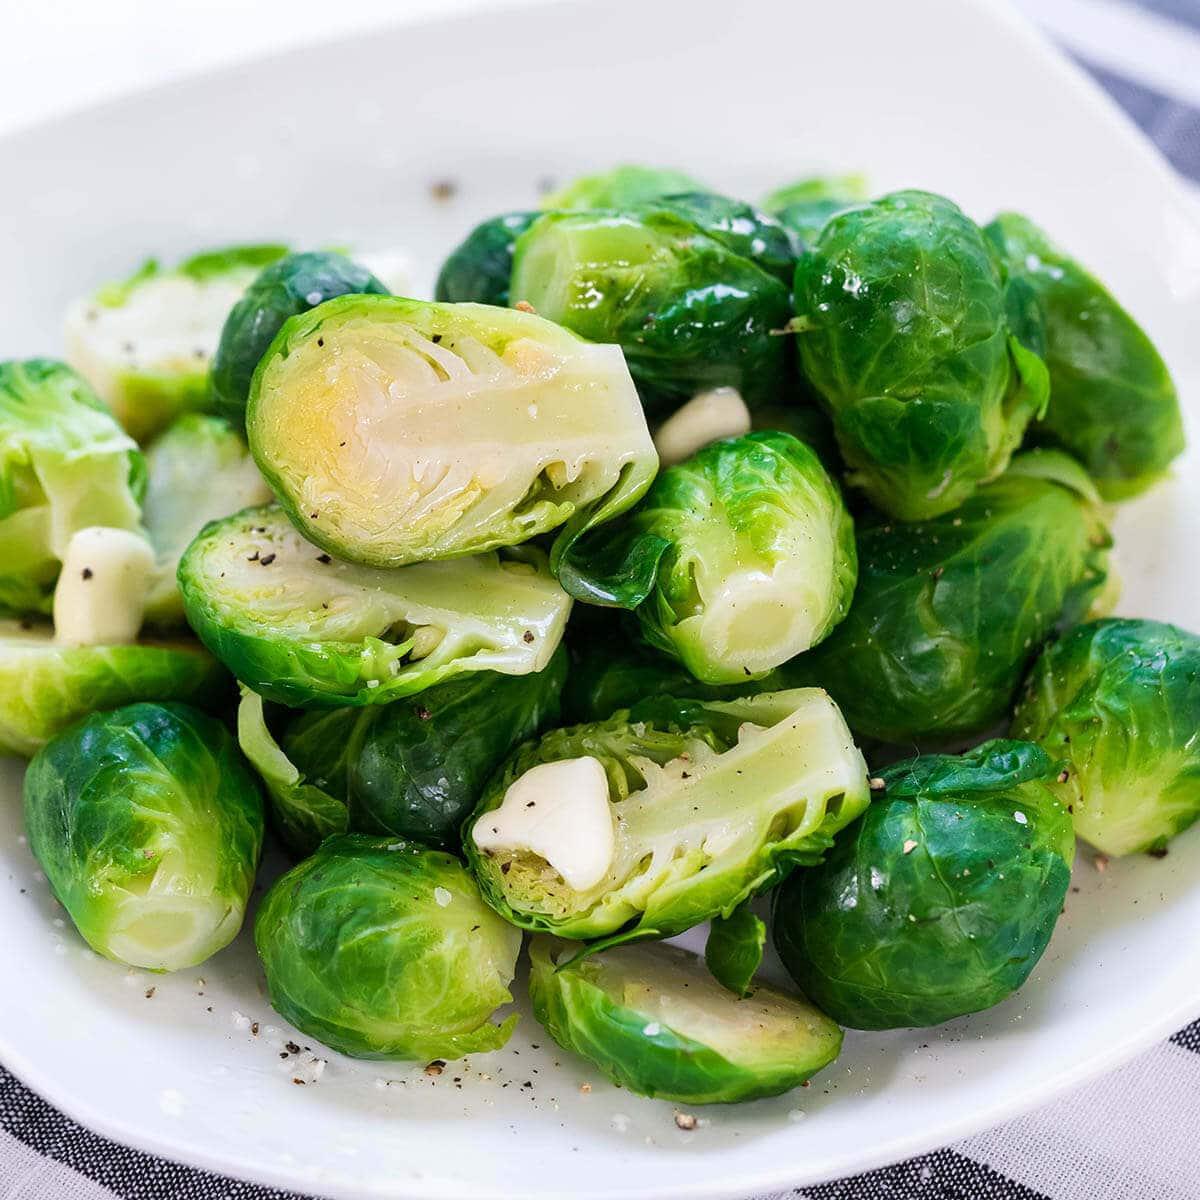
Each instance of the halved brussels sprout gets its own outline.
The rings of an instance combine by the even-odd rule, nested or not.
[[[496,216],[476,226],[444,262],[436,281],[434,297],[437,301],[454,302],[475,302],[500,306],[507,306],[515,241],[538,216],[538,212],[514,212]]]
[[[630,507],[648,486],[658,463],[633,384],[618,350],[591,345],[531,314],[477,305],[450,305],[379,296],[345,296],[289,320],[263,359],[254,379],[247,421],[250,444],[259,465],[299,530],[321,547],[350,561],[383,567],[456,556],[528,540],[566,523],[571,536]]]
[[[639,1094],[687,1104],[726,1103],[777,1095],[798,1086],[834,1060],[840,1051],[843,1034],[837,1025],[799,997],[761,983],[749,998],[738,999],[713,981],[696,955],[670,945],[622,946],[580,960],[577,946],[541,936],[530,943],[530,992],[535,1015],[559,1045],[586,1058],[617,1084]]]
[[[651,202],[665,195],[703,190],[702,186],[692,177],[676,170],[624,164],[603,172],[582,176],[543,197],[542,208],[569,210],[604,208],[626,208]]]
[[[836,706],[818,689],[806,689],[725,702],[651,701],[599,723],[554,731],[520,748],[485,790],[475,816],[464,828],[464,847],[488,904],[519,926],[578,939],[667,937],[717,914],[729,914],[742,900],[773,885],[795,865],[818,862],[835,833],[861,813],[868,803],[867,769]]]
[[[71,306],[66,317],[67,360],[90,382],[112,409],[122,426],[139,441],[147,440],[184,412],[212,410],[207,374],[228,312],[262,268],[288,252],[284,245],[233,246],[199,254],[166,271],[152,258],[127,280],[105,286]]]
[[[980,489],[958,511],[918,524],[897,524],[875,516],[859,520],[859,578],[850,613],[825,642],[787,668],[790,679],[825,686],[841,706],[855,735],[897,743],[981,733],[1006,716],[1027,665],[1053,630],[1077,624],[1104,595],[1110,539],[1098,497],[1084,470],[1060,452],[1044,450],[1021,454],[1000,479]]]
[[[0,612],[49,613],[61,562],[74,533],[92,525],[136,531],[140,524],[140,503],[146,484],[145,463],[135,443],[126,435],[83,379],[67,366],[54,360],[0,361]]]
[[[184,610],[177,580],[178,561],[195,535],[210,521],[271,500],[271,492],[250,455],[245,442],[230,423],[220,417],[192,413],[179,418],[145,450],[148,481],[143,508],[144,526],[157,557],[156,577],[146,599],[145,618],[150,625],[170,626],[184,624]]]
[[[768,195],[762,204],[763,209],[777,218],[781,224],[798,238],[801,246],[806,248],[814,243],[824,226],[831,217],[868,199],[866,180],[861,174],[840,176],[807,178],[777,189]]]
[[[97,713],[52,740],[31,760],[24,781],[25,820],[30,846],[57,897],[88,944],[102,955],[136,967],[167,972],[199,964],[230,942],[239,930],[254,881],[263,835],[263,810],[258,785],[223,724],[185,705],[137,703],[109,712]]]
[[[1022,985],[1043,953],[1059,916],[1070,879],[1074,840],[1070,819],[1052,784],[1060,767],[1037,745],[993,740],[960,757],[934,754],[893,765],[880,773],[886,787],[861,820],[838,839],[824,864],[793,875],[775,897],[773,920],[774,942],[788,970],[812,1000],[842,1026],[871,1029],[932,1025],[997,1004]]]
[[[337,252],[291,253],[265,267],[227,313],[212,363],[211,382],[213,408],[239,428],[243,426],[253,372],[287,319],[340,295],[359,293],[389,294],[389,289],[363,267]]]
[[[188,622],[207,647],[244,683],[266,698],[298,707],[379,704],[418,692],[452,676],[468,671],[496,671],[514,676],[544,669],[560,640],[572,602],[550,574],[543,554],[532,548],[383,570],[338,561],[304,540],[279,508],[265,505],[209,524],[190,545],[180,562],[179,581]]]
[[[1079,626],[1046,649],[1032,670],[1013,719],[1013,735],[1040,743],[1049,753],[1067,761],[1062,790],[1071,806],[1076,833],[1108,855],[1162,850],[1172,838],[1200,818],[1200,638],[1174,626],[1148,620],[1106,619]]]
[[[809,446],[784,433],[763,432],[712,443],[686,461],[661,472],[640,504],[624,517],[578,540],[559,560],[559,578],[572,593],[589,601],[635,608],[645,642],[681,661],[696,678],[709,684],[730,684],[760,677],[824,639],[848,611],[857,573],[853,524],[836,485]]]
[[[334,709],[293,714],[275,742],[264,717],[261,697],[246,691],[239,712],[239,740],[245,754],[262,775],[272,802],[276,824],[289,848],[299,854],[311,853],[324,837],[347,830],[400,836],[439,848],[457,850],[461,844],[459,828],[474,807],[490,774],[516,746],[558,719],[560,694],[566,673],[566,651],[560,647],[543,671],[515,677],[481,671],[429,688],[414,699],[357,709]]]
[[[255,923],[255,941],[264,966],[272,1005],[300,1031],[343,1053],[359,1058],[451,1059],[504,1046],[518,1018],[515,1012],[498,1025],[491,1022],[493,1011],[513,999],[509,991],[522,936],[482,904],[476,884],[454,856],[385,837],[351,834],[326,839],[317,852],[276,881],[264,898]]]
[[[1000,251],[1011,273],[1029,283],[1041,301],[1046,323],[1046,356],[1052,396],[1044,418],[1032,429],[1080,458],[1106,500],[1119,501],[1140,493],[1161,477],[1184,448],[1185,440],[1177,393],[1167,367],[1148,336],[1099,281],[1080,264],[1059,250],[1037,226],[1017,213],[1002,213],[984,231]]]
[[[599,211],[546,213],[517,240],[509,302],[527,302],[540,314],[594,341],[620,344],[647,411],[660,413],[709,387],[735,386],[752,409],[783,394],[789,371],[789,339],[779,335],[790,319],[789,290],[779,279],[670,210],[648,209],[636,212]]]
[[[898,192],[830,218],[810,252],[799,259],[795,281],[796,328],[802,369],[831,412],[840,448],[852,472],[849,477],[879,509],[900,520],[925,520],[958,507],[983,483],[1002,472],[1032,417],[1044,411],[1049,389],[1036,302],[1028,283],[1006,279],[981,231],[951,201],[927,192]]]
[[[49,624],[0,619],[0,754],[31,756],[51,738],[92,711],[109,709],[139,701],[182,701],[215,708],[233,688],[224,669],[195,641],[141,641],[128,645],[68,647],[56,642]]]

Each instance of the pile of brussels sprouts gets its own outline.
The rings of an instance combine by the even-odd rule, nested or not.
[[[86,942],[109,959],[158,972],[193,966],[227,945],[243,924],[268,824],[296,864],[266,891],[253,926],[273,1006],[307,1036],[357,1058],[449,1059],[501,1048],[518,1017],[506,1011],[526,930],[532,1011],[554,1039],[630,1090],[687,1104],[751,1099],[792,1089],[835,1059],[847,1028],[928,1026],[995,1005],[1023,984],[1048,944],[1069,885],[1077,834],[1106,856],[1161,851],[1200,815],[1200,638],[1157,621],[1114,619],[1108,507],[1155,484],[1184,446],[1179,406],[1167,369],[1143,331],[1095,278],[1016,213],[979,226],[947,198],[914,190],[870,199],[860,179],[806,180],[751,206],[675,172],[627,166],[576,181],[533,210],[486,220],[444,261],[433,302],[408,298],[344,253],[257,245],[215,251],[99,289],[68,314],[68,359],[0,363],[0,750],[31,757],[23,791],[29,844]],[[800,992],[761,980],[769,891],[773,942]],[[704,957],[660,942],[711,921]]]

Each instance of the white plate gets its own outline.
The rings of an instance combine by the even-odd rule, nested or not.
[[[427,283],[440,256],[476,217],[533,202],[538,182],[627,159],[676,164],[747,198],[809,170],[866,168],[879,189],[912,184],[949,192],[982,218],[1001,205],[1028,210],[1112,284],[1163,347],[1189,405],[1194,448],[1200,381],[1200,238],[1173,177],[1102,96],[1004,11],[966,0],[841,0],[836,4],[603,1],[380,32],[165,88],[0,141],[0,356],[57,351],[60,314],[69,297],[154,252],[170,255],[227,240],[286,237],[300,243],[403,244]],[[774,1101],[709,1110],[695,1133],[677,1131],[670,1108],[606,1086],[589,1067],[557,1053],[528,1018],[508,1049],[428,1079],[418,1066],[360,1064],[333,1055],[321,1081],[299,1088],[279,1047],[292,1033],[269,1012],[248,936],[197,971],[159,979],[101,962],[64,923],[20,838],[17,766],[0,775],[11,801],[0,808],[0,1060],[65,1111],[119,1141],[215,1170],[330,1196],[538,1200],[737,1197],[835,1177],[928,1149],[1037,1105],[1170,1032],[1200,1011],[1200,834],[1184,835],[1163,862],[1140,857],[1098,874],[1085,858],[1051,949],[1023,994],[990,1012],[930,1031],[849,1035],[843,1057],[808,1089]],[[1197,625],[1200,478],[1194,449],[1171,483],[1121,512],[1118,527],[1126,611]],[[450,201],[431,200],[432,182],[455,183]],[[234,1013],[262,1023],[256,1037]]]

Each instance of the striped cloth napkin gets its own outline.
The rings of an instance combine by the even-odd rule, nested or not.
[[[1027,1116],[934,1153],[848,1179],[753,1200],[1052,1200],[1196,1200],[1200,1193],[1200,1025],[1199,1020],[1131,1064]],[[1182,175],[1200,185],[1200,0],[1018,0],[1018,4],[1105,87]],[[197,1171],[106,1141],[63,1116],[0,1067],[0,1200],[302,1200],[306,1198]]]

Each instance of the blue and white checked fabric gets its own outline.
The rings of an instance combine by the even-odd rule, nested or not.
[[[1200,1025],[1199,1020],[1127,1066],[1027,1116],[934,1153],[856,1177],[758,1200],[998,1200],[1196,1200],[1200,1193]],[[1104,86],[1183,176],[1200,185],[1200,0],[1018,0],[1019,5]],[[183,1167],[107,1141],[64,1117],[0,1067],[0,1200],[307,1200],[301,1197]]]

